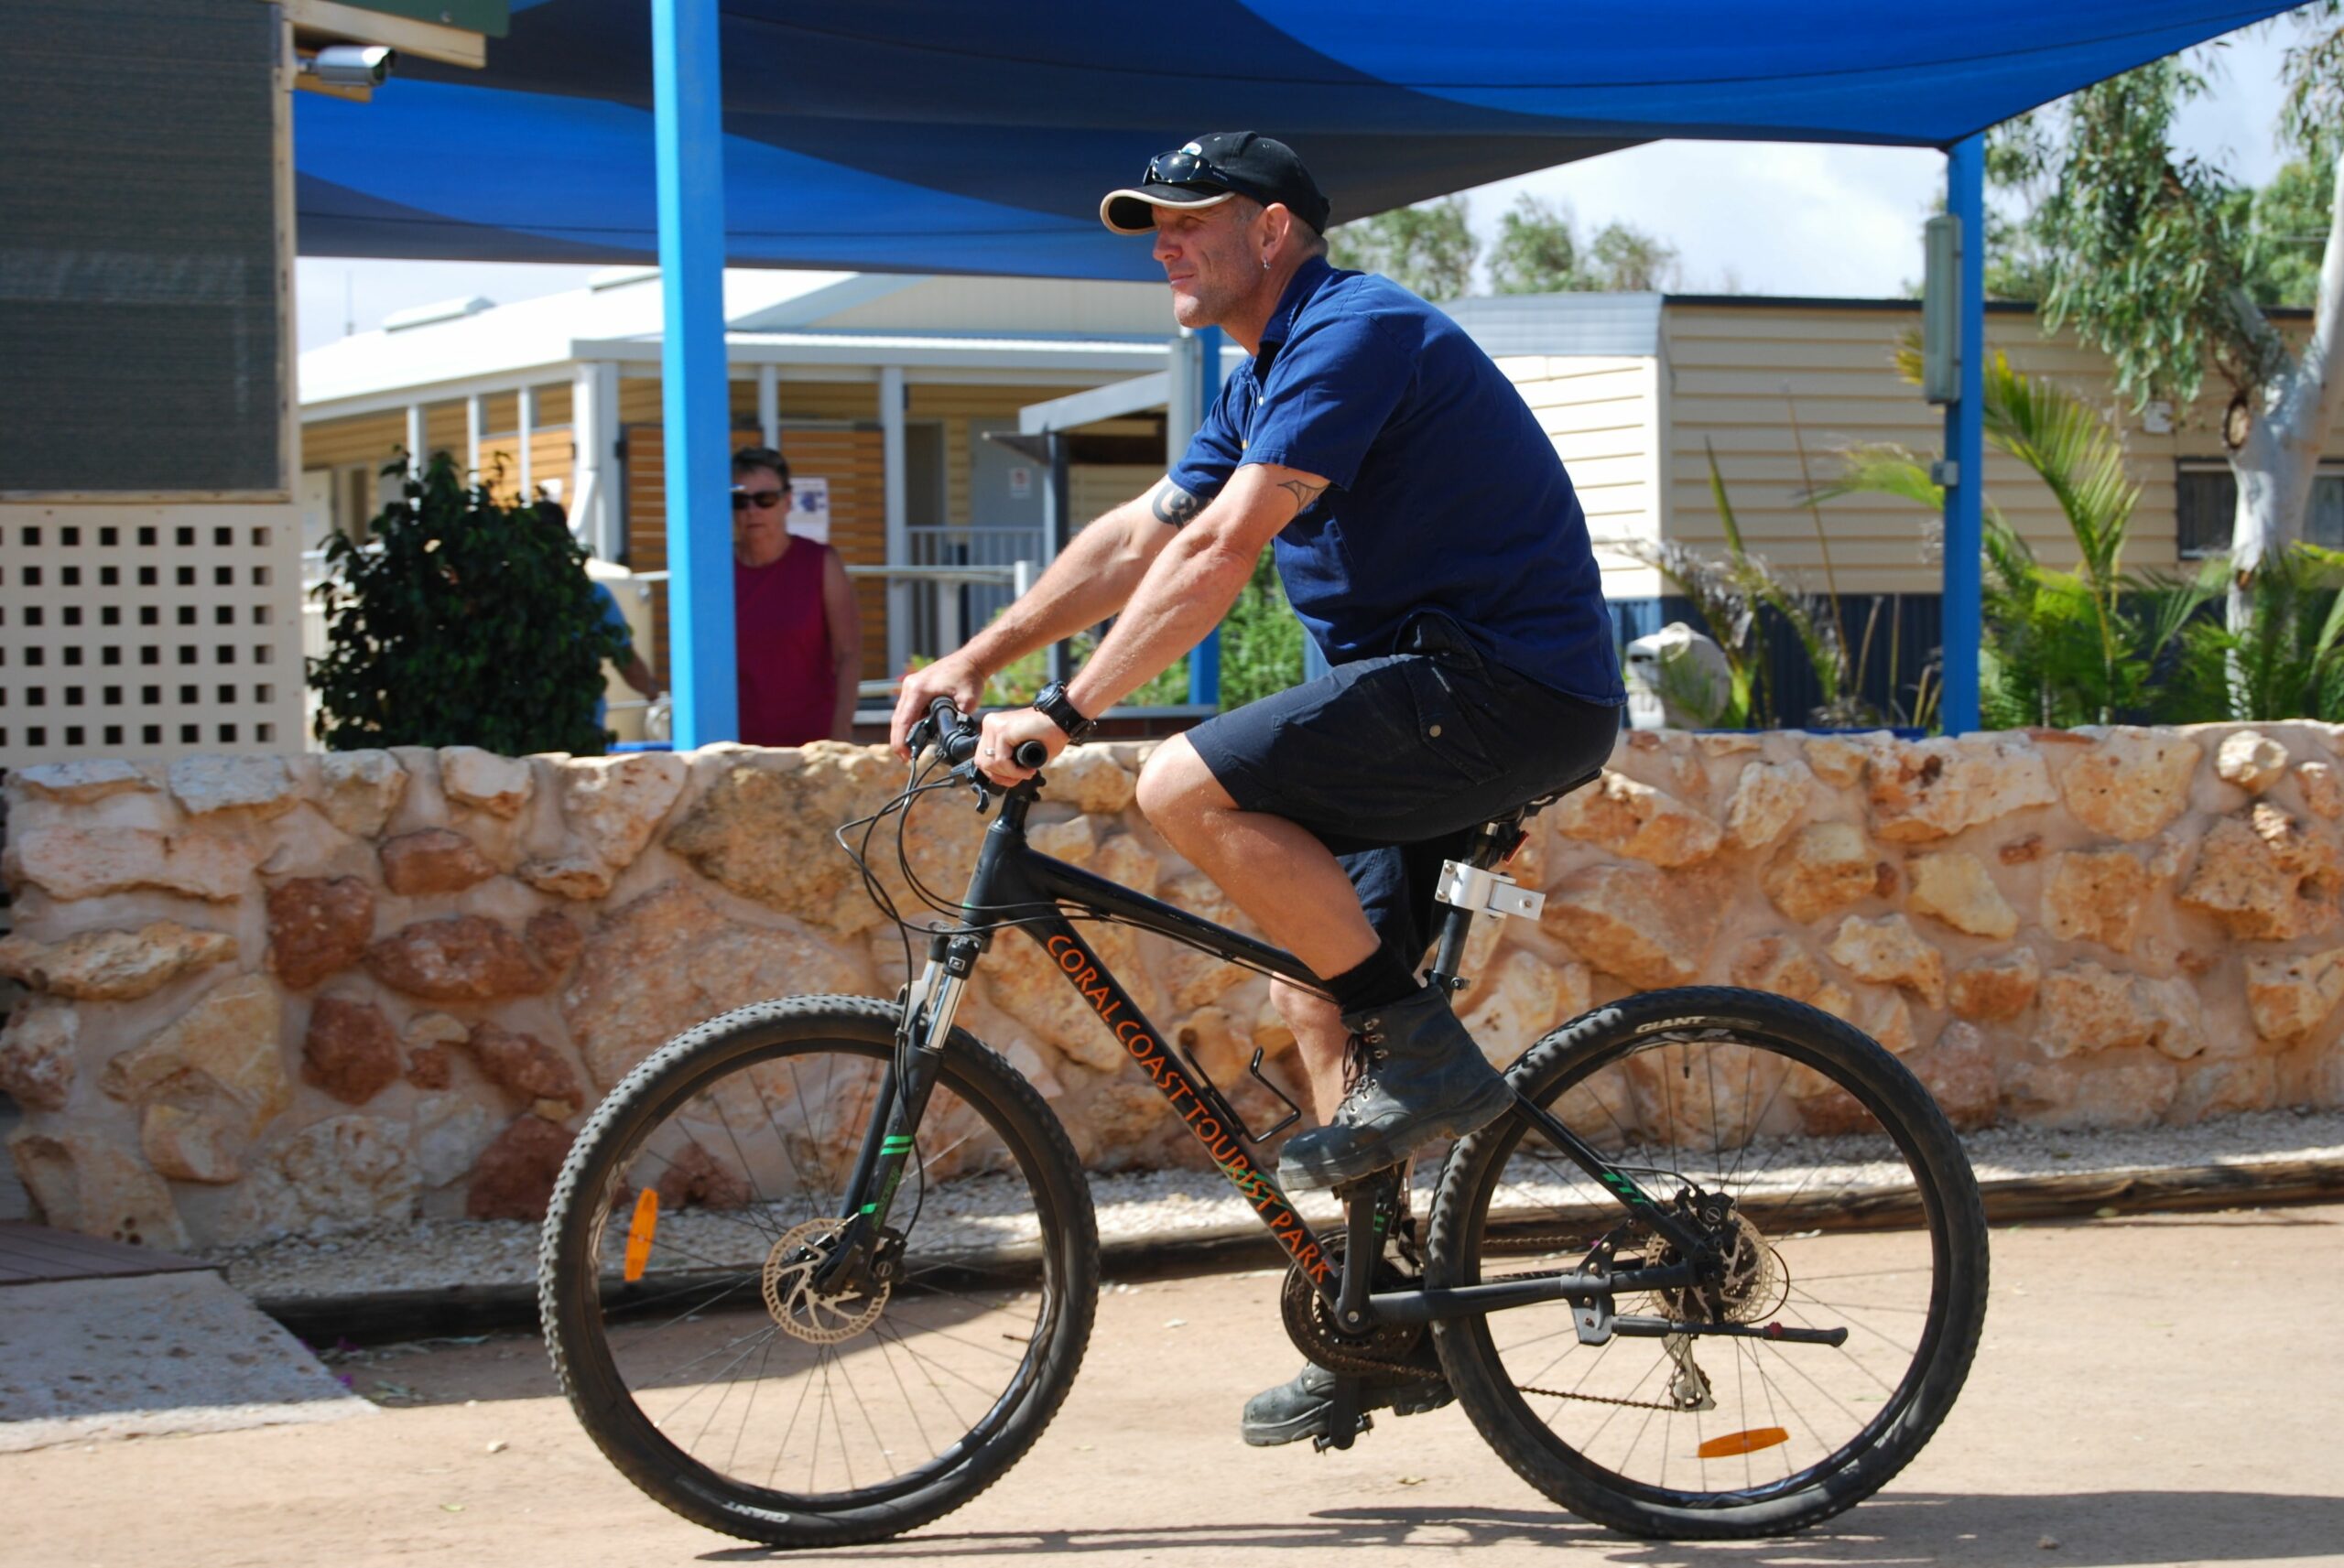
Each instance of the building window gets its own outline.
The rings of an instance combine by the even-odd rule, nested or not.
[[[2176,535],[2178,557],[2183,560],[2205,559],[2226,553],[2230,547],[2237,502],[2236,481],[2227,464],[2186,460],[2176,475]],[[2333,549],[2344,549],[2344,465],[2324,465],[2315,478],[2303,534],[2307,542]]]

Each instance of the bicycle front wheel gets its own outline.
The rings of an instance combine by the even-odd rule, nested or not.
[[[1585,1345],[1565,1303],[1437,1324],[1438,1346],[1460,1404],[1500,1454],[1532,1485],[1581,1516],[1638,1537],[1729,1538],[1782,1533],[1825,1519],[1876,1491],[1921,1449],[1944,1417],[1966,1376],[1982,1326],[1988,1269],[1986,1227],[1973,1177],[1949,1124],[1915,1076],[1869,1037],[1817,1009],[1753,990],[1690,989],[1642,994],[1595,1011],[1534,1045],[1508,1074],[1520,1094],[1553,1113],[1621,1175],[1714,1238],[1722,1267],[1705,1283],[1619,1297],[1615,1311],[1695,1330]],[[1654,1266],[1679,1260],[1666,1242],[1516,1112],[1461,1141],[1445,1167],[1427,1236],[1427,1283],[1445,1287],[1575,1268],[1591,1255]],[[1836,1345],[1777,1336],[1774,1327],[1845,1334]]]
[[[670,1509],[716,1530],[785,1547],[878,1540],[936,1519],[982,1492],[1033,1444],[1070,1388],[1091,1326],[1097,1287],[1097,1235],[1086,1183],[1065,1133],[1034,1088],[974,1037],[954,1031],[887,1222],[904,1239],[897,1271],[885,1285],[823,1292],[815,1270],[847,1221],[849,1181],[891,1078],[895,1009],[870,1000],[821,997],[755,1005],[700,1025],[650,1056],[620,1083],[579,1136],[559,1181],[541,1242],[540,1303],[554,1369],[587,1432],[622,1473]]]

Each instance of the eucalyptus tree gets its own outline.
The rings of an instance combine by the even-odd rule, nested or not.
[[[2172,128],[2183,105],[2207,92],[2214,54],[2166,57],[1998,128],[1990,146],[1990,175],[2038,197],[1996,277],[2039,293],[2047,327],[2068,323],[2111,358],[2119,390],[2140,406],[2155,398],[2194,402],[2209,368],[2231,391],[2220,432],[2238,491],[2230,557],[2241,582],[2301,537],[2319,454],[2344,372],[2344,205],[2335,196],[2344,174],[2344,34],[2338,0],[2319,0],[2274,25],[2296,30],[2284,63],[2279,138],[2298,163],[2263,193],[2246,193],[2219,168],[2175,149]],[[2300,348],[2290,346],[2265,308],[2307,284],[2314,326]],[[2252,607],[2242,590],[2232,596],[2233,615],[2245,620]],[[2309,276],[2307,243],[2322,250],[2315,282]]]
[[[1582,235],[1568,207],[1546,201],[1527,191],[1518,194],[1514,205],[1501,216],[1488,262],[1492,290],[1499,295],[1587,291],[1656,291],[1672,286],[1677,273],[1677,251],[1669,243],[1621,220],[1611,221],[1590,234]]]
[[[1338,266],[1384,275],[1430,301],[1457,298],[1470,292],[1479,244],[1467,222],[1467,202],[1459,195],[1394,210],[1338,226],[1328,232],[1330,258]]]

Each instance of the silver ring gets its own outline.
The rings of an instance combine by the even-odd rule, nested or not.
[[[993,757],[998,754],[996,749],[988,746],[984,751],[984,754],[988,757]]]

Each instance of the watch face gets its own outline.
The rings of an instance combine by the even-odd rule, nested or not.
[[[1092,721],[1083,718],[1068,698],[1062,683],[1053,683],[1044,688],[1037,697],[1035,705],[1056,723],[1072,739],[1079,740],[1096,727]]]

